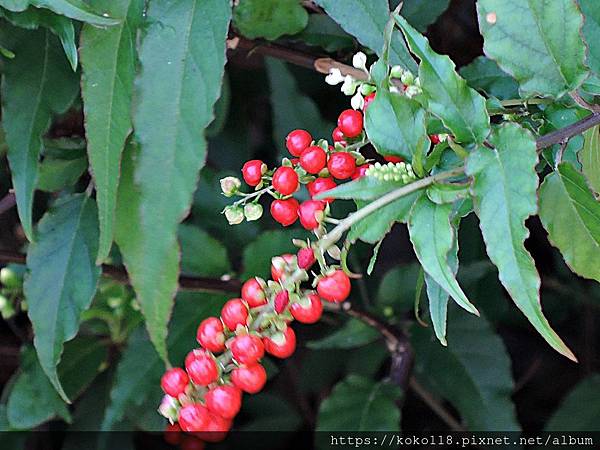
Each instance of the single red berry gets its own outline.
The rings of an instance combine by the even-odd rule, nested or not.
[[[205,431],[206,428],[210,419],[210,414],[207,408],[202,405],[197,403],[194,403],[183,406],[179,411],[178,422],[182,430],[188,432],[198,432]]]
[[[342,271],[338,269],[332,273],[321,278],[318,282],[317,287],[317,291],[321,298],[331,302],[338,303],[344,301],[349,296],[351,288],[350,278]]]
[[[393,163],[397,163],[405,161],[403,160],[405,159],[399,156],[393,156],[389,155],[391,156],[384,156],[385,161]]]
[[[297,253],[297,257],[298,265],[301,269],[309,269],[316,261],[313,249],[309,247],[305,248],[301,248]]]
[[[316,174],[320,172],[326,165],[327,161],[327,155],[325,151],[319,146],[310,146],[303,151],[300,158],[300,164],[308,173],[312,174]]]
[[[234,359],[241,364],[251,364],[260,360],[264,355],[264,346],[260,338],[254,335],[245,334],[237,336],[231,342],[230,347]]]
[[[225,340],[223,324],[219,318],[215,317],[208,317],[200,323],[197,332],[197,342],[206,349],[212,352],[222,352],[225,348]]]
[[[364,97],[364,102],[363,111],[366,111],[367,108],[371,102],[375,99],[376,93],[374,92]]]
[[[290,357],[294,353],[296,346],[296,337],[294,332],[292,328],[288,326],[283,333],[284,340],[281,344],[268,337],[263,338],[265,349],[268,353],[274,356],[282,359]]]
[[[289,303],[289,292],[286,290],[282,290],[276,294],[274,301],[274,307],[275,311],[277,314],[281,314],[286,308]]]
[[[246,162],[243,166],[242,171],[243,177],[246,183],[251,186],[255,186],[259,184],[262,179],[262,175],[266,172],[267,166],[260,160],[251,160]]]
[[[205,430],[206,432],[200,434],[201,439],[207,442],[215,443],[223,441],[231,427],[233,420],[224,418],[215,414],[210,414],[210,418]]]
[[[260,277],[255,277],[248,280],[242,285],[241,294],[242,299],[247,303],[250,308],[260,306],[267,303],[267,299],[265,293],[265,288],[266,284]]]
[[[355,170],[356,166],[356,162],[354,157],[350,153],[344,152],[336,152],[331,154],[327,165],[330,173],[332,176],[338,179],[344,179],[348,178],[352,176]]]
[[[358,137],[362,133],[363,127],[363,117],[361,112],[351,109],[344,110],[339,116],[337,124],[339,128],[346,137],[353,138]]]
[[[298,188],[299,184],[298,174],[290,167],[282,166],[275,171],[273,175],[272,184],[275,190],[281,194],[285,196],[293,194]]]
[[[225,303],[221,311],[221,319],[230,331],[235,331],[238,325],[245,326],[248,318],[248,306],[242,299],[234,298]]]
[[[304,228],[308,230],[313,230],[319,227],[320,223],[322,220],[325,203],[321,201],[313,200],[308,200],[301,203],[298,211],[298,215],[301,223]]]
[[[322,317],[323,306],[321,300],[317,294],[312,293],[307,296],[310,303],[306,306],[300,303],[293,303],[290,308],[291,313],[294,318],[301,323],[310,324],[317,322]]]
[[[219,373],[215,360],[211,354],[202,349],[196,349],[187,354],[185,361],[185,366],[191,380],[198,385],[205,386],[217,380]]]
[[[286,138],[286,147],[290,153],[294,156],[300,156],[303,150],[307,148],[311,144],[312,140],[312,136],[305,130],[297,129],[289,133]]]
[[[241,408],[242,394],[240,389],[231,385],[222,385],[209,390],[205,395],[205,400],[206,406],[212,413],[227,419],[231,419],[235,417]]]
[[[204,441],[194,435],[188,434],[182,434],[181,443],[180,441],[179,448],[181,450],[204,450],[206,445]]]
[[[267,380],[267,375],[264,367],[260,364],[256,363],[251,365],[243,366],[234,369],[231,374],[231,379],[234,385],[241,389],[243,391],[250,394],[255,394],[262,390]]]
[[[332,135],[332,137],[334,142],[339,142],[343,144],[341,145],[345,145],[346,144],[345,139],[345,137],[343,133],[338,126],[333,130]]]
[[[166,371],[163,375],[161,379],[161,386],[164,392],[172,397],[177,398],[180,394],[184,393],[189,383],[189,377],[183,369],[179,368],[173,368]]]
[[[293,198],[289,198],[284,200],[274,200],[271,204],[270,211],[273,219],[279,223],[284,226],[288,226],[294,223],[298,219],[297,212],[298,214],[299,202]]]
[[[169,444],[174,446],[179,444],[181,442],[183,435],[181,428],[178,423],[173,423],[175,424],[167,423],[163,436],[164,440]]]
[[[307,188],[311,197],[315,197],[318,194],[337,187],[337,185],[334,180],[330,177],[324,178],[320,177],[307,184]],[[322,200],[328,203],[333,202],[333,198],[327,198]]]
[[[277,282],[281,281],[282,283],[285,279],[285,275],[286,265],[293,263],[293,254],[284,254],[280,256],[273,258],[271,268],[271,275],[273,280]]]
[[[367,170],[371,167],[371,164],[364,164],[360,166],[357,166],[354,173],[351,178],[354,180],[361,178],[366,175]]]

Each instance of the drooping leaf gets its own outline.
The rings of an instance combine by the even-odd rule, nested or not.
[[[519,426],[511,399],[513,384],[509,357],[502,341],[495,333],[484,317],[474,317],[451,307],[448,316],[448,347],[441,347],[428,329],[417,326],[412,327],[411,340],[415,350],[415,375],[417,380],[429,387],[432,392],[450,401],[459,412],[463,421],[470,431],[519,431]]]
[[[357,375],[349,375],[347,378],[337,384],[329,396],[320,405],[317,420],[317,431],[340,431],[344,430],[363,431],[399,431],[400,419],[400,411],[395,402],[401,398],[401,391],[399,387],[384,381],[376,382]]]
[[[28,31],[14,28],[13,32],[16,36],[16,43],[13,49],[16,55],[14,59],[5,62],[2,80],[2,125],[6,133],[6,141],[8,145],[8,155],[19,215],[23,229],[28,239],[33,240],[32,217],[33,194],[38,175],[38,161],[42,143],[42,136],[47,131],[53,114],[64,112],[72,102],[78,90],[78,80],[69,66],[56,38],[47,30]]]
[[[582,167],[582,170],[590,186],[596,193],[600,193],[600,126],[596,126],[591,128],[584,133],[584,145],[582,150],[577,154]]]
[[[545,431],[577,431],[589,433],[589,432],[600,431],[600,423],[597,421],[600,416],[600,374],[592,374],[577,384],[564,400],[545,426]]]
[[[380,338],[379,332],[374,328],[357,319],[351,318],[343,326],[324,338],[319,340],[308,342],[307,347],[318,350],[327,349],[348,349],[363,346],[376,341]]]
[[[479,56],[474,61],[460,69],[460,75],[465,78],[467,82],[470,86],[487,94],[502,100],[509,99],[518,98],[518,84],[514,78],[502,71],[496,62],[484,56]]]
[[[471,153],[467,161],[466,172],[474,178],[472,189],[476,212],[480,220],[480,226],[485,242],[488,255],[499,271],[499,279],[517,305],[536,329],[554,349],[571,359],[575,360],[575,356],[552,329],[542,312],[539,293],[540,279],[533,259],[524,246],[524,242],[530,233],[523,222],[538,210],[536,192],[538,180],[535,168],[538,160],[534,138],[528,131],[515,124],[507,124],[495,129],[489,140],[495,149],[481,147]]]
[[[100,10],[107,10],[114,17],[118,17],[121,21],[117,26],[101,28],[88,23],[84,25],[81,36],[81,52],[83,72],[82,87],[88,155],[95,184],[99,215],[100,233],[98,264],[105,260],[110,250],[113,238],[114,215],[119,178],[121,156],[125,141],[132,128],[131,117],[131,105],[136,59],[135,51],[137,27],[141,21],[142,11],[144,4],[142,0],[96,0],[90,4]]]
[[[38,240],[29,247],[27,258],[27,266],[29,271],[24,284],[24,293],[29,305],[28,314],[32,323],[35,337],[34,343],[42,367],[59,394],[68,402],[68,397],[61,385],[57,372],[57,365],[61,359],[64,343],[75,337],[79,327],[81,313],[89,307],[94,295],[101,269],[94,264],[97,251],[98,223],[95,202],[84,194],[77,194],[59,200],[44,216],[38,226]]]
[[[213,119],[213,106],[219,96],[225,60],[225,44],[231,13],[230,4],[219,0],[178,0],[174,2],[151,2],[147,12],[148,27],[140,49],[141,73],[136,83],[136,96],[139,100],[134,113],[135,135],[142,149],[136,162],[135,173],[139,196],[132,190],[126,198],[135,200],[124,205],[124,214],[132,215],[132,207],[138,207],[138,222],[123,218],[129,225],[122,230],[121,248],[132,283],[141,305],[152,342],[163,359],[167,359],[165,340],[168,321],[177,284],[179,251],[176,240],[178,224],[187,213],[198,178],[198,173],[206,159],[206,143],[203,132]]]
[[[226,248],[218,241],[211,236],[205,231],[192,225],[186,224],[179,225],[178,235],[182,250],[181,261],[182,271],[192,274],[209,277],[219,277],[231,270]]]
[[[569,91],[576,90],[588,76],[588,72],[584,64],[586,49],[580,33],[583,23],[583,18],[574,0],[549,0],[524,2],[520,0],[479,0],[477,4],[480,29],[484,38],[484,50],[487,56],[495,60],[504,71],[512,75],[520,85],[521,94],[525,97],[538,95],[559,97]]]
[[[384,43],[383,33],[390,13],[388,0],[316,0],[317,4],[347,32],[356,37],[361,44],[369,48],[380,56]],[[392,36],[390,48],[390,63],[400,65],[414,73],[417,69],[416,64],[410,55],[400,35],[396,34]]]
[[[458,142],[482,142],[490,132],[490,123],[485,104],[485,99],[473,89],[469,87],[464,79],[459,76],[455,69],[455,65],[448,56],[436,54],[431,48],[427,39],[411,26],[403,17],[396,15],[395,18],[398,25],[402,30],[412,52],[420,59],[419,74],[421,85],[427,101],[427,106],[429,110],[443,121],[444,125],[450,129]]]
[[[573,271],[583,277],[600,281],[600,204],[594,197],[586,185],[585,178],[570,163],[560,163],[557,171],[547,176],[541,186],[539,196],[540,205],[539,214],[541,220],[548,233],[548,238],[560,251],[565,261]]]
[[[106,12],[100,13],[94,9],[83,0],[30,0],[30,5],[40,8],[46,8],[51,10],[58,14],[77,20],[100,26],[106,26],[115,25],[119,23],[118,19],[111,18]]]
[[[335,52],[341,50],[355,47],[355,40],[348,34],[336,23],[328,16],[322,14],[310,14],[307,25],[300,33],[295,35],[293,39],[298,39],[311,46],[318,46],[329,52]]]
[[[284,35],[293,35],[303,30],[307,26],[309,14],[297,0],[243,0],[234,8],[233,21],[234,26],[246,37],[250,39],[263,38],[270,40],[274,40]]]

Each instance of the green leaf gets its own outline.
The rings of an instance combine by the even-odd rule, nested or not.
[[[479,0],[477,4],[480,29],[484,39],[484,51],[486,55],[496,61],[503,70],[513,76],[520,85],[521,94],[526,98],[537,95],[559,97],[568,92],[577,89],[588,76],[588,72],[584,64],[586,48],[581,36],[583,18],[574,0],[531,1],[525,2],[521,0]]]
[[[30,0],[30,4],[38,8],[46,8],[51,10],[58,14],[80,21],[100,26],[107,26],[119,24],[119,20],[111,18],[108,14],[104,13],[100,14],[82,0]]]
[[[338,185],[337,187],[315,196],[315,199],[331,198],[344,199],[367,200],[373,200],[393,190],[401,187],[405,184],[400,181],[385,181],[372,177],[364,176],[356,180]]]
[[[583,173],[585,176],[590,186],[596,193],[600,193],[600,126],[596,126],[591,128],[584,133],[584,145],[582,150],[578,154],[578,158],[581,164]]]
[[[558,167],[558,171],[547,176],[541,186],[539,196],[540,206],[539,215],[544,227],[548,232],[548,237],[552,244],[559,249],[565,261],[572,271],[583,277],[600,281],[600,205],[588,188],[584,177],[570,163],[561,163]]]
[[[381,281],[376,295],[377,305],[384,308],[388,306],[394,307],[394,313],[410,311],[413,308],[416,291],[416,286],[419,275],[420,266],[417,262],[396,267],[386,272]]]
[[[67,406],[61,399],[50,383],[38,361],[34,350],[30,347],[24,347],[21,356],[21,367],[9,396],[7,406],[7,416],[10,426],[15,429],[27,429],[35,427],[55,417],[60,417],[69,423],[71,419]]]
[[[330,17],[334,20],[347,32],[356,37],[359,42],[374,51],[380,57],[384,44],[384,30],[389,18],[390,11],[388,0],[316,0],[317,4],[323,8]],[[417,67],[400,36],[396,34],[392,36],[390,48],[390,64],[398,64],[412,72],[416,72]]]
[[[398,155],[410,161],[414,152],[426,138],[425,113],[418,102],[405,96],[392,93],[384,89],[379,89],[374,101],[370,104],[365,115],[365,129],[368,137],[379,153],[385,155]]]
[[[142,307],[151,339],[161,357],[167,361],[165,341],[167,326],[174,295],[177,288],[179,250],[177,244],[177,230],[179,222],[187,214],[198,179],[198,173],[206,159],[206,143],[203,132],[213,119],[213,106],[220,94],[225,60],[225,44],[231,12],[230,5],[220,0],[178,0],[173,2],[151,2],[147,12],[148,27],[140,49],[141,73],[136,82],[136,96],[138,104],[134,114],[135,135],[141,147],[135,169],[135,179],[138,183],[139,199],[124,206],[123,214],[132,214],[132,207],[138,207],[137,222],[126,218],[130,226],[122,233],[121,246],[132,283]]]
[[[426,273],[437,283],[464,309],[478,316],[478,310],[469,301],[456,280],[453,271],[448,262],[448,254],[455,244],[455,232],[450,222],[450,217],[452,213],[452,204],[438,205],[432,202],[425,196],[421,196],[415,203],[410,213],[408,224],[411,241],[418,259]]]
[[[234,8],[233,21],[234,26],[246,37],[250,39],[263,38],[270,40],[274,40],[284,35],[290,35],[295,34],[303,30],[306,26],[308,22],[308,13],[297,0],[241,0],[238,5]]]
[[[431,48],[427,39],[411,26],[403,17],[395,15],[396,22],[402,30],[411,50],[420,60],[419,75],[424,95],[427,101],[427,108],[434,114],[441,119],[445,126],[450,129],[458,142],[482,142],[490,132],[490,121],[487,112],[484,98],[478,93],[467,85],[466,81],[458,75],[455,69],[455,65],[448,56],[436,54]]]
[[[545,427],[545,431],[579,431],[588,433],[596,431],[600,431],[600,425],[597,418],[600,417],[600,375],[596,373],[589,376],[577,384],[564,400],[561,405],[549,420]]]
[[[63,113],[72,102],[78,90],[78,81],[60,48],[57,40],[48,30],[29,31],[14,29],[12,34],[16,35],[15,58],[5,63],[2,81],[2,125],[6,133],[6,141],[8,145],[8,155],[19,215],[25,233],[29,240],[33,240],[32,217],[33,194],[38,176],[38,163],[42,142],[42,137],[49,127],[53,114]]]
[[[533,259],[523,245],[529,234],[524,222],[530,216],[536,213],[537,207],[536,189],[539,183],[535,169],[538,160],[534,138],[530,132],[515,124],[507,124],[495,129],[489,140],[495,149],[481,147],[471,153],[467,161],[466,172],[475,179],[472,188],[476,212],[480,220],[480,226],[486,245],[487,252],[492,262],[498,267],[500,280],[516,304],[542,336],[554,349],[571,359],[575,360],[575,356],[552,329],[542,312],[539,293],[540,279]]]
[[[332,349],[349,349],[363,346],[376,341],[381,337],[378,331],[374,328],[357,319],[351,318],[343,326],[324,338],[316,341],[312,341],[307,344],[307,347],[315,350]]]
[[[579,7],[584,17],[583,29],[582,30],[584,39],[588,49],[586,62],[589,68],[593,71],[596,76],[600,74],[600,3],[594,0],[578,0]]]
[[[17,12],[21,12],[25,10],[29,7],[30,1],[31,0],[0,0],[0,6],[6,8],[10,11]]]
[[[244,400],[243,405],[243,413],[247,413],[253,419],[240,429],[241,433],[239,445],[232,443],[232,448],[263,448],[265,444],[265,440],[260,438],[261,432],[268,431],[289,431],[296,430],[302,424],[302,420],[298,413],[296,408],[281,396],[268,393],[262,393],[258,395],[247,396]],[[269,447],[278,437],[278,433],[273,433],[272,437],[270,436],[268,442]],[[251,431],[258,431],[256,435]],[[234,440],[237,436],[231,436]]]
[[[310,14],[307,25],[302,32],[293,36],[294,40],[298,39],[311,46],[318,46],[327,52],[334,52],[355,47],[355,40],[348,34],[336,23],[328,16],[322,14]]]
[[[435,183],[426,189],[427,196],[433,203],[440,204],[453,203],[467,197],[469,193],[469,184],[447,183]]]
[[[65,344],[63,357],[58,367],[58,375],[62,385],[69,399],[75,399],[88,387],[108,362],[108,348],[107,343],[93,336],[78,336],[77,338]]]
[[[195,226],[182,223],[179,227],[179,239],[182,250],[181,259],[181,267],[183,272],[208,277],[219,277],[227,273],[231,270],[226,248],[218,241],[212,237],[205,231]]]
[[[350,375],[334,387],[330,395],[320,404],[317,420],[317,431],[399,431],[400,419],[400,411],[396,404],[402,394],[400,388],[388,382],[375,382],[369,379],[356,375]]]
[[[450,3],[449,0],[404,0],[401,12],[402,16],[406,18],[410,24],[423,33],[427,28],[427,26],[434,23],[438,18],[442,14],[447,10]],[[391,3],[394,5],[399,2],[395,0]],[[394,9],[395,5],[391,8]]]
[[[135,52],[137,27],[141,21],[144,4],[143,0],[96,0],[90,4],[99,9],[106,9],[112,16],[120,18],[121,22],[116,27],[100,28],[90,24],[84,25],[81,36],[81,52],[83,72],[82,87],[88,155],[95,184],[99,215],[100,231],[99,248],[97,262],[102,263],[109,254],[113,238],[114,215],[119,178],[121,156],[125,141],[132,129],[131,116],[131,104],[135,72],[136,56]]]
[[[448,347],[441,347],[428,329],[413,325],[411,332],[411,339],[415,352],[415,375],[418,381],[430,388],[432,392],[451,402],[459,412],[469,431],[518,431],[519,427],[511,397],[514,388],[509,357],[502,340],[495,333],[484,317],[477,318],[466,314],[455,308],[451,308],[448,317]]]
[[[39,167],[39,171],[37,185],[37,189],[49,192],[56,192],[68,186],[74,185],[88,167],[86,157],[71,159],[60,159],[49,157],[45,157]]]
[[[24,293],[29,305],[28,314],[33,326],[35,336],[34,343],[42,367],[52,383],[63,399],[69,400],[59,381],[56,367],[60,361],[64,343],[74,338],[79,327],[81,313],[89,307],[93,298],[101,271],[95,264],[97,249],[98,225],[95,202],[84,194],[77,194],[59,200],[42,218],[38,226],[38,240],[29,247],[27,258],[27,266],[29,271],[24,284]]]
[[[519,95],[518,90],[519,86],[515,79],[501,70],[496,62],[484,56],[479,56],[468,65],[461,68],[459,72],[471,87],[484,92],[489,95],[502,100],[518,98]]]

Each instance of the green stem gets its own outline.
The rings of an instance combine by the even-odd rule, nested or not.
[[[544,104],[551,103],[551,99],[539,98],[534,98],[530,99],[513,99],[505,100],[500,102],[502,106],[506,107],[526,105],[531,104],[531,105],[540,104]]]

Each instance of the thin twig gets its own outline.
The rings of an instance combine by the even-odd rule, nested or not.
[[[435,397],[422,386],[417,381],[413,376],[409,382],[410,389],[423,400],[423,401],[437,416],[445,422],[452,431],[467,431],[465,427],[454,418]]]
[[[591,111],[596,113],[600,112],[600,105],[591,104],[586,101],[577,91],[572,91],[570,94],[571,98],[580,106]]]
[[[10,192],[4,196],[0,201],[0,215],[4,214],[5,212],[9,210],[16,205],[16,198],[14,192]]]

